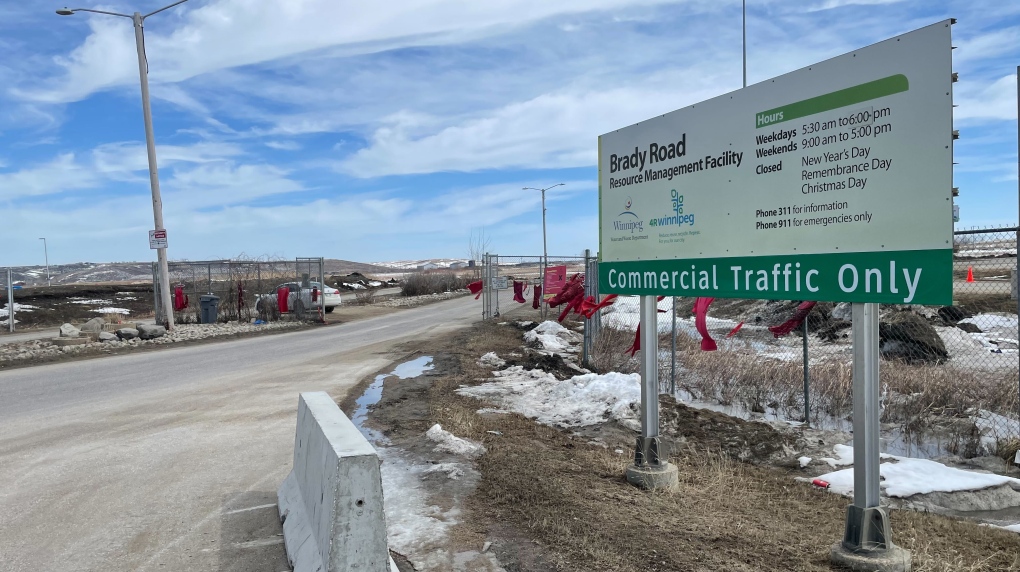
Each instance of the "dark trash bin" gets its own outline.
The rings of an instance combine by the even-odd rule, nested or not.
[[[200,319],[202,324],[211,324],[216,323],[220,298],[211,294],[206,295],[202,295],[200,299]]]

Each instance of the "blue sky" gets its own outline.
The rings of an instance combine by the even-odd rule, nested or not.
[[[597,248],[597,135],[741,87],[740,0],[568,0],[396,0],[388,3],[339,0],[193,0],[146,21],[146,38],[161,184],[172,259],[208,259],[239,255],[323,256],[363,261],[467,256],[470,237],[484,231],[493,253],[541,253],[540,194],[520,189],[566,183],[547,194],[550,254],[570,255]],[[51,262],[154,260],[145,238],[152,224],[133,31],[130,20],[96,15],[57,16],[59,2],[0,0],[0,201],[0,266],[42,263],[41,235],[48,238]],[[1017,223],[1016,66],[1020,61],[1020,1],[748,0],[748,79],[751,84],[949,17],[956,17],[954,67],[962,79],[955,87],[961,227]],[[168,0],[73,5],[122,12],[155,10]]]

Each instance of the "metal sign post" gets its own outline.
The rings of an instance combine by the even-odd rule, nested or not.
[[[7,303],[8,313],[7,317],[9,329],[9,332],[14,333],[15,329],[15,311],[13,295],[13,276],[12,271],[9,267],[7,270]]]
[[[646,489],[671,488],[678,486],[678,472],[676,466],[668,463],[666,452],[662,449],[659,437],[657,300],[656,296],[642,296],[640,300],[641,386],[641,434],[637,439],[634,462],[626,471],[628,482]]]
[[[893,544],[888,514],[880,505],[879,376],[879,305],[872,303],[853,303],[852,307],[853,351],[853,389],[854,503],[847,508],[844,539],[831,548],[832,562],[845,565],[855,570],[910,571],[911,553]]]

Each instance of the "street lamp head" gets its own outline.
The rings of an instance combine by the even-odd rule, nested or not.
[[[55,10],[58,15],[66,16],[73,15],[75,11],[67,8],[65,7],[66,8]]]

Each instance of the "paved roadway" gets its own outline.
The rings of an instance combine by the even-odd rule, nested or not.
[[[339,399],[358,381],[404,356],[393,353],[398,343],[444,333],[480,318],[480,303],[467,297],[374,318],[313,330],[12,370],[0,373],[0,570],[7,572],[222,570],[253,572],[286,570],[275,505],[275,491],[291,468],[298,391],[325,390]]]

